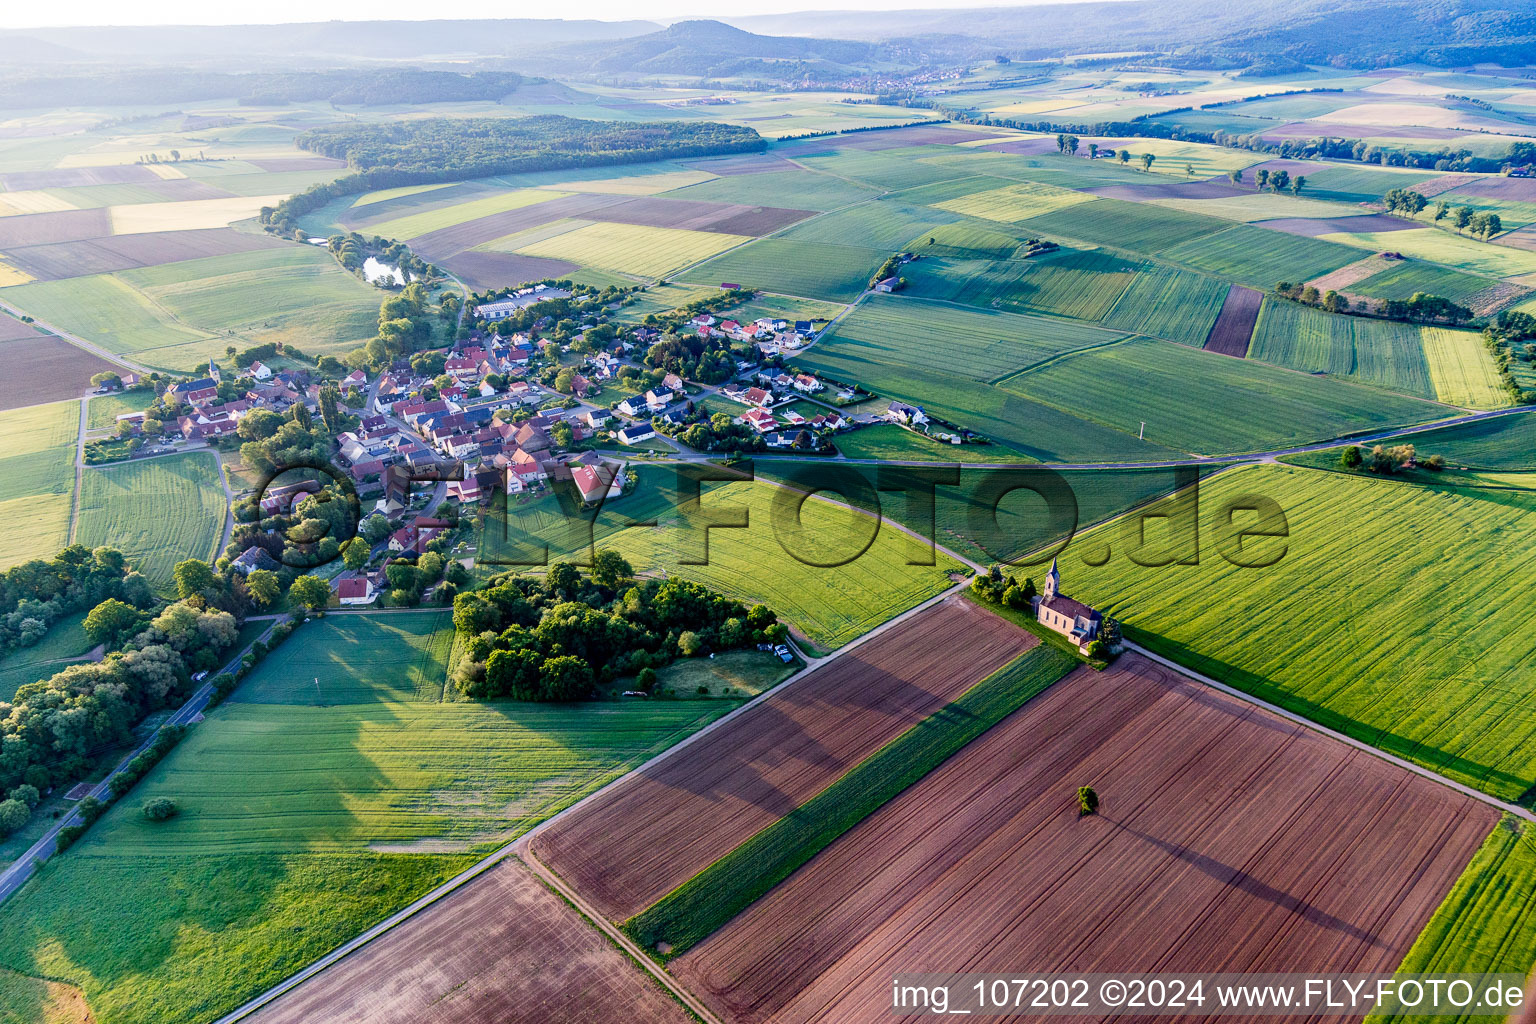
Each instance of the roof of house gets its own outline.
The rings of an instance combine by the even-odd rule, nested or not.
[[[338,581],[336,588],[337,597],[341,599],[360,598],[367,598],[369,590],[369,585],[366,577],[354,577]]]

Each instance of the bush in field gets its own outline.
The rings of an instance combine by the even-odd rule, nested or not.
[[[9,835],[24,826],[30,817],[31,810],[26,803],[18,799],[7,799],[0,802],[0,834]]]
[[[162,822],[168,820],[176,815],[179,809],[174,800],[166,797],[159,797],[147,801],[143,806],[142,811],[146,819],[155,822]]]
[[[1099,798],[1094,789],[1088,786],[1080,786],[1077,792],[1079,808],[1079,817],[1097,813],[1099,805]]]
[[[1363,457],[1359,447],[1351,444],[1343,450],[1339,460],[1342,467],[1349,470],[1357,469],[1363,464]]]

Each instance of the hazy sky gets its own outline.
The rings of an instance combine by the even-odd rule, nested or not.
[[[95,25],[220,24],[303,22],[334,20],[493,18],[550,18],[556,9],[560,18],[613,20],[646,19],[676,20],[680,17],[785,13],[811,9],[832,10],[970,8],[989,6],[1021,6],[1050,0],[748,0],[563,0],[556,6],[501,0],[443,0],[426,6],[415,0],[265,0],[258,4],[209,3],[205,0],[146,0],[133,4],[102,0],[54,0],[48,3],[25,3],[14,0],[0,4],[0,28]]]

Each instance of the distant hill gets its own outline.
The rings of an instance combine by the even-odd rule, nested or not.
[[[694,20],[676,23],[660,31],[605,44],[591,57],[591,44],[564,46],[562,50],[565,54],[586,53],[594,71],[703,75],[707,77],[724,77],[771,62],[794,62],[828,65],[850,70],[878,61],[881,47],[867,42],[753,34],[718,21]]]

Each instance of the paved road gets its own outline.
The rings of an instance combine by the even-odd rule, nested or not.
[[[64,828],[80,821],[78,810],[72,810],[57,822],[35,843],[0,875],[0,903],[4,902],[31,878],[43,862],[54,854],[59,832]],[[185,725],[191,723],[207,706],[213,692],[211,683],[204,683],[163,725]],[[127,764],[148,748],[156,736],[152,732],[140,745],[122,759],[87,795],[103,800],[109,796],[111,779],[123,771]],[[233,671],[250,646],[246,645],[238,650],[226,664],[210,676]],[[270,627],[256,639],[264,639],[272,632]]]

